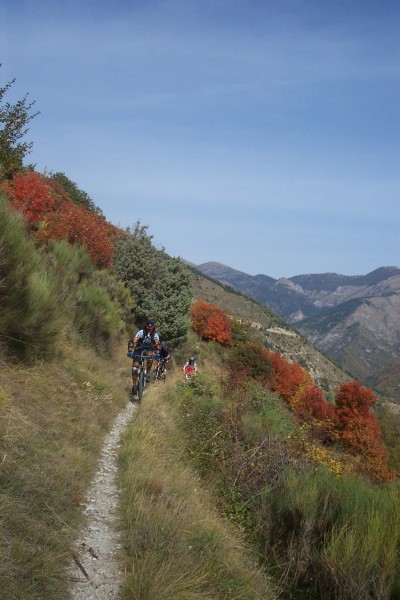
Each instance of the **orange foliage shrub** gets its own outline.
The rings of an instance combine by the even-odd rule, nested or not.
[[[299,421],[309,425],[309,432],[311,436],[325,442],[332,442],[336,440],[337,436],[335,431],[338,423],[338,418],[336,414],[335,405],[325,400],[323,390],[314,384],[303,390],[301,399],[296,408],[296,415]]]
[[[387,481],[395,476],[388,466],[388,453],[382,441],[380,428],[375,414],[371,412],[371,408],[376,402],[376,397],[370,389],[362,386],[358,381],[343,383],[336,394],[336,413],[339,421],[338,425],[339,439],[348,452],[361,457],[364,470],[377,481]]]
[[[60,182],[52,178],[48,178],[47,181],[49,187],[52,193],[55,203],[55,208],[57,211],[61,204],[66,201],[70,202],[74,202],[70,195],[66,192],[64,188]]]
[[[29,224],[33,225],[39,222],[45,213],[53,209],[55,204],[54,198],[46,177],[34,171],[23,171],[15,175],[12,180],[3,182],[3,186],[13,205],[16,210],[20,211],[25,219]]]
[[[312,437],[331,442],[336,438],[335,431],[338,420],[334,405],[325,400],[323,391],[315,384],[309,372],[301,367],[298,363],[290,363],[281,355],[264,350],[272,365],[273,371],[273,379],[272,390],[277,392],[286,402],[300,423],[307,423],[309,427],[309,432]]]
[[[298,363],[290,363],[279,354],[265,350],[265,354],[272,365],[274,378],[272,390],[276,391],[293,409],[299,401],[302,389],[312,385],[312,379],[308,372],[303,369]]]
[[[43,240],[52,239],[64,239],[73,245],[83,245],[92,259],[99,267],[110,267],[114,251],[113,237],[117,229],[95,213],[87,210],[82,206],[69,201],[64,201],[61,205],[58,210],[47,214],[46,219],[41,229],[38,234],[39,239]]]
[[[190,310],[193,330],[204,339],[217,342],[222,345],[230,345],[232,341],[232,331],[231,324],[225,312],[216,305],[202,300],[197,300],[192,306]]]

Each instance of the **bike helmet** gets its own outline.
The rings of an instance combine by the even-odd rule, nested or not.
[[[192,355],[189,359],[189,364],[192,364],[190,365],[194,364],[195,360],[195,357],[193,356]]]
[[[147,320],[144,328],[146,332],[147,333],[155,330],[155,325],[154,321],[150,320]]]

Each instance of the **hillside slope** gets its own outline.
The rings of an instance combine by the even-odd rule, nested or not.
[[[276,280],[264,275],[251,276],[214,262],[210,262],[195,267],[201,272],[253,298],[277,313],[320,350],[353,376],[390,398],[394,402],[399,402],[400,392],[400,269],[396,267],[382,267],[362,276],[345,276],[333,273],[303,275]]]
[[[385,380],[388,373],[400,370],[400,322],[398,318],[400,311],[400,294],[393,294],[384,298],[377,297],[357,299],[346,303],[318,316],[305,320],[297,325],[297,329],[314,344],[325,353],[332,357],[340,364],[345,364],[348,370],[368,385],[395,396],[400,397],[400,379],[395,379],[390,383]]]
[[[292,362],[297,362],[309,370],[316,383],[326,391],[331,392],[342,382],[351,378],[344,371],[319,351],[309,342],[290,327],[283,319],[261,304],[197,272],[193,269],[193,278],[194,298],[202,299],[219,305],[229,314],[251,324],[252,335],[259,338],[273,351],[281,354]]]

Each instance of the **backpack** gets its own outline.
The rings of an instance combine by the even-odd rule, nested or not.
[[[143,337],[140,341],[138,345],[148,347],[153,347],[154,345],[154,337],[156,332],[154,330],[149,333],[151,334],[146,334],[144,330],[143,331]]]

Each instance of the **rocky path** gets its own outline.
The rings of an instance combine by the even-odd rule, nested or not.
[[[129,402],[128,406],[118,415],[110,432],[105,438],[100,461],[99,468],[87,497],[85,505],[85,512],[86,522],[80,532],[73,551],[73,560],[69,575],[71,581],[70,588],[70,599],[75,600],[109,600],[117,597],[121,586],[124,575],[121,571],[119,557],[120,541],[116,528],[118,494],[115,481],[117,470],[117,458],[120,439],[122,433],[136,410],[137,406]]]

